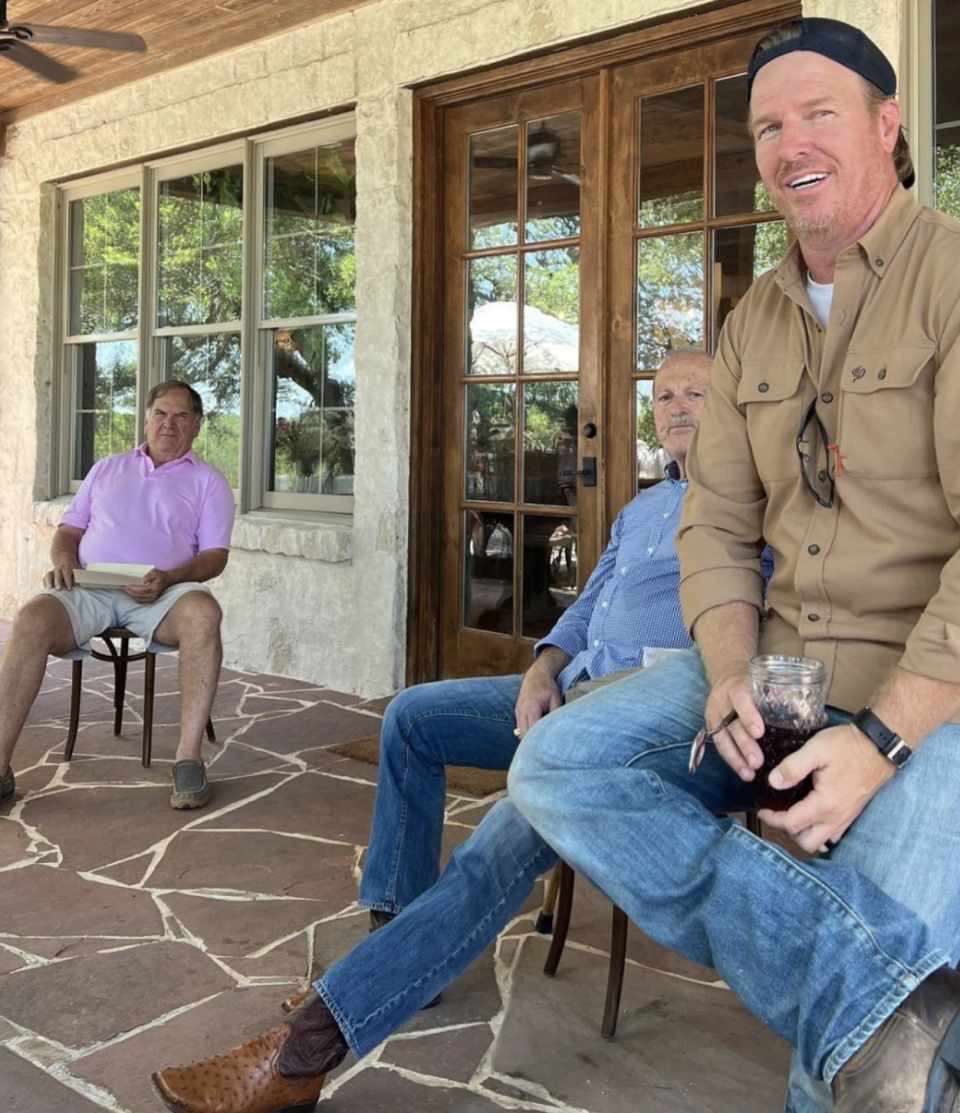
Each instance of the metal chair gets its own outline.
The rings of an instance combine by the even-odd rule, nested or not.
[[[553,937],[543,971],[548,977],[556,974],[564,948],[569,928],[575,883],[575,871],[563,861],[557,863],[547,882],[545,897],[535,929],[542,934],[552,933]],[[625,971],[626,947],[629,921],[625,912],[614,904],[612,914],[610,957],[606,995],[601,1030],[602,1038],[612,1039],[616,1032]],[[761,838],[761,825],[755,813],[745,813],[745,825],[750,832]],[[554,923],[554,908],[556,908],[556,918]]]
[[[97,637],[105,643],[109,652],[105,653],[92,648],[91,654],[96,660],[113,661],[115,680],[114,706],[115,710],[114,735],[120,735],[122,726],[128,664],[145,660],[142,753],[142,766],[150,767],[151,757],[156,654],[148,649],[133,654],[129,653],[129,641],[137,636],[126,628],[107,628]],[[71,761],[76,741],[79,724],[83,661],[79,659],[73,662],[70,717],[64,760]],[[216,738],[212,720],[208,717],[206,735],[210,742],[215,742]]]

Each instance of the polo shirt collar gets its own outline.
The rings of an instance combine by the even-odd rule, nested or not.
[[[144,442],[134,450],[134,456],[147,460],[152,467],[156,467],[148,450],[148,442]],[[188,462],[194,465],[198,465],[200,461],[193,452],[191,447],[182,457],[161,466],[169,466],[169,464],[178,464],[182,462]]]

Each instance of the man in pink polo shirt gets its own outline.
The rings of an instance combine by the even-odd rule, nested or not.
[[[157,652],[180,649],[181,734],[173,771],[172,807],[180,809],[204,807],[212,795],[201,756],[203,733],[214,700],[221,663],[220,609],[204,582],[220,574],[227,564],[235,507],[227,477],[198,459],[190,449],[202,426],[202,397],[186,383],[171,379],[155,387],[146,399],[145,443],[133,451],[104,458],[93,466],[56,531],[51,550],[52,569],[44,576],[44,589],[18,612],[0,667],[0,801],[13,796],[15,785],[10,759],[24,723],[42,682],[48,654],[69,658],[88,656],[92,637],[112,626],[126,626]],[[74,571],[96,561],[154,565],[143,584],[116,589],[86,588],[74,584]]]

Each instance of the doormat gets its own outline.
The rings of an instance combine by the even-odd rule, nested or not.
[[[461,792],[480,797],[485,797],[506,789],[506,772],[463,766],[446,766],[447,792]],[[373,765],[378,765],[379,757],[379,737],[372,737],[341,743],[330,747],[328,751]]]

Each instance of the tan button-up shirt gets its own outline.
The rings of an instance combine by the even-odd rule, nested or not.
[[[765,538],[774,551],[775,568],[760,636],[761,653],[806,654],[826,662],[831,705],[853,711],[866,704],[893,665],[936,680],[960,681],[960,223],[918,204],[899,186],[875,226],[838,257],[829,326],[822,331],[806,293],[804,268],[795,243],[778,266],[752,286],[723,329],[705,408],[688,460],[690,482],[677,539],[681,563],[681,604],[689,629],[706,610],[733,600],[764,606],[758,558]],[[836,488],[832,507],[820,506],[801,476],[798,437],[810,480],[825,502],[829,501],[831,476]],[[811,402],[827,436],[825,445],[814,417],[800,430]]]

